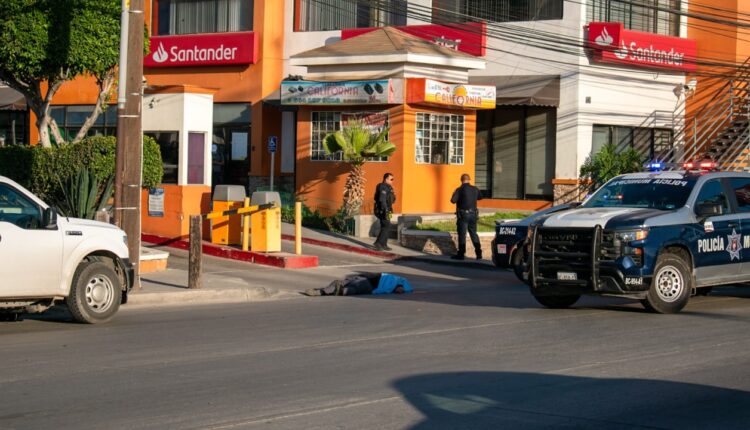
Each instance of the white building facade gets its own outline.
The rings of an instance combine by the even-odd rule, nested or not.
[[[359,4],[351,0],[285,0],[284,75],[305,75],[305,68],[290,65],[290,56],[339,40],[344,29],[391,25],[398,26],[444,25],[448,30],[468,21],[485,21],[484,47],[449,30],[444,37],[435,36],[436,42],[481,55],[486,62],[486,69],[470,71],[469,83],[497,86],[497,109],[478,113],[476,155],[473,176],[491,206],[537,209],[550,202],[576,199],[580,166],[606,143],[636,147],[649,157],[657,157],[671,145],[672,124],[680,119],[674,117],[685,75],[692,67],[690,41],[685,41],[687,1],[671,0],[650,0],[638,2],[606,0],[532,0],[521,2],[510,0],[393,0],[378,9],[366,2]],[[598,33],[589,35],[591,22],[622,23],[595,27]],[[284,115],[283,121],[293,122],[293,115]],[[683,42],[688,44],[687,53],[681,51]],[[612,46],[599,49],[607,41]],[[287,130],[291,124],[282,124],[282,129]]]

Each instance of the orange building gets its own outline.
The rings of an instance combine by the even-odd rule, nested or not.
[[[440,46],[390,27],[386,27],[292,56],[292,64],[307,66],[306,80],[286,80],[282,82],[280,94],[281,106],[297,106],[296,187],[298,196],[311,206],[326,209],[330,214],[339,208],[349,167],[337,154],[329,155],[324,152],[322,142],[326,134],[335,131],[352,119],[362,120],[377,130],[390,126],[388,138],[397,148],[395,153],[386,159],[370,161],[364,164],[369,192],[388,171],[396,176],[394,185],[398,198],[394,207],[394,212],[411,214],[454,211],[449,196],[460,183],[461,174],[474,172],[476,110],[495,108],[495,86],[468,85],[468,70],[484,68],[484,60]],[[372,198],[366,198],[360,216],[356,217],[357,235],[367,236],[372,220]]]

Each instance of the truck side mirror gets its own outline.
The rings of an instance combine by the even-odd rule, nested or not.
[[[57,212],[53,207],[49,207],[44,209],[43,213],[42,226],[44,229],[48,229],[52,230],[57,229]]]
[[[723,211],[722,205],[718,203],[714,202],[703,202],[698,204],[696,209],[696,213],[699,218],[703,219],[714,216],[722,215]]]

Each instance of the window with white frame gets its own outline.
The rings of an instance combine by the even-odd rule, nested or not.
[[[407,9],[407,0],[379,0],[375,2],[368,0],[297,0],[296,7],[299,17],[295,28],[299,31],[322,31],[339,30],[349,28],[359,28],[389,26],[401,26],[406,25]]]
[[[588,21],[607,22],[622,22],[625,29],[673,36],[679,36],[680,13],[681,0],[640,0],[636,2],[631,0],[591,0],[588,6]]]
[[[433,22],[440,23],[465,22],[475,20],[480,20],[492,22],[518,22],[563,19],[563,0],[433,0],[432,14]]]
[[[388,111],[376,112],[341,112],[322,111],[311,113],[311,160],[316,161],[342,161],[342,156],[341,151],[327,156],[323,144],[326,135],[342,129],[348,121],[358,120],[364,123],[374,133],[379,133],[385,128],[389,127]],[[367,159],[369,161],[388,161],[388,157],[375,157]],[[384,139],[388,142],[388,136]]]
[[[250,0],[158,0],[156,4],[154,18],[157,35],[171,35],[252,31],[254,1]]]
[[[464,115],[425,113],[417,113],[415,156],[416,163],[431,164],[464,164]]]

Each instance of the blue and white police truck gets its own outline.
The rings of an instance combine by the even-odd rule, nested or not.
[[[685,163],[685,171],[657,171],[627,174],[612,179],[576,208],[552,214],[537,221],[529,230],[528,282],[532,294],[540,304],[550,308],[566,308],[571,306],[584,294],[617,296],[640,300],[647,309],[659,313],[676,313],[683,309],[692,295],[704,293],[714,286],[750,282],[750,173],[715,171],[713,162]]]

